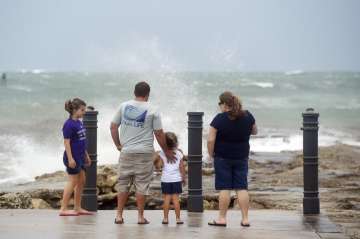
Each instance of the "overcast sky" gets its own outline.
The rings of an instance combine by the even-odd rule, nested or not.
[[[131,0],[127,1],[113,0],[0,0],[0,70],[11,70],[28,69],[106,71],[157,70],[185,70],[206,71],[210,70],[251,71],[274,71],[307,70],[315,71],[338,70],[360,71],[360,0],[250,0],[246,1],[236,0],[161,0]]]

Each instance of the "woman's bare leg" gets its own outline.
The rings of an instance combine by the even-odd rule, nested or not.
[[[217,222],[218,223],[226,223],[226,216],[227,212],[230,202],[230,190],[221,190],[219,194],[219,216]]]
[[[239,190],[238,189],[237,194],[238,203],[242,213],[242,223],[245,224],[249,224],[248,214],[249,206],[249,195],[247,190]]]

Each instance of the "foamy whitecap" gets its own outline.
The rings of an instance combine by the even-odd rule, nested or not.
[[[304,71],[300,70],[294,70],[290,71],[286,71],[285,74],[286,75],[298,75],[304,73]]]
[[[273,137],[269,136],[265,137],[253,138],[250,141],[251,151],[258,152],[274,152],[289,151],[300,150],[302,147],[302,137],[299,133],[298,135],[293,135],[289,137]]]
[[[256,82],[253,84],[262,88],[272,88],[274,87],[274,83],[268,82]]]
[[[288,137],[287,136],[281,137],[272,137],[271,135],[264,137],[260,137],[250,139],[251,151],[258,152],[272,152],[293,151],[302,150],[303,144],[303,137],[301,133],[295,134]],[[318,142],[319,146],[331,146],[340,143],[342,143],[354,146],[360,146],[360,142],[348,135],[341,133],[336,133],[332,132],[333,134],[326,132],[319,132]]]
[[[34,74],[41,74],[42,73],[46,71],[43,69],[33,69],[31,72]]]
[[[270,82],[246,82],[242,84],[245,86],[256,86],[262,88],[272,88],[274,87],[274,83]]]

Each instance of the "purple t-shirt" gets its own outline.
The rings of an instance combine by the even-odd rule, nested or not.
[[[79,163],[83,163],[85,158],[86,144],[86,131],[84,127],[82,122],[79,120],[74,120],[70,118],[64,123],[63,129],[63,133],[64,139],[70,139],[70,143],[71,147],[72,155],[75,161]],[[67,159],[66,150],[64,153],[64,158],[67,162]]]

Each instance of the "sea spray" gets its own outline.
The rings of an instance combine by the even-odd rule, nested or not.
[[[96,108],[99,112],[98,164],[117,163],[119,153],[113,145],[109,129],[110,122],[121,102],[133,98],[133,88],[136,82],[144,80],[149,82],[151,86],[150,101],[159,108],[162,115],[164,129],[176,132],[179,136],[180,147],[187,153],[187,111],[204,111],[204,120],[203,155],[206,156],[206,140],[209,123],[218,112],[218,95],[225,90],[230,90],[241,97],[244,107],[254,113],[259,129],[259,136],[252,138],[250,142],[252,151],[279,152],[285,150],[299,150],[302,146],[300,126],[301,122],[301,111],[310,106],[320,112],[319,144],[324,146],[339,143],[360,144],[360,130],[358,122],[360,115],[360,98],[358,94],[360,87],[360,75],[356,73],[309,73],[305,72],[291,76],[283,73],[199,72],[177,72],[172,70],[171,66],[166,66],[164,71],[146,72],[116,72],[112,73],[90,72],[27,72],[8,72],[8,88],[0,88],[0,174],[2,182],[14,181],[18,182],[27,181],[42,173],[63,169],[62,161],[63,145],[61,126],[68,116],[63,110],[63,100],[73,97],[81,97]]]

